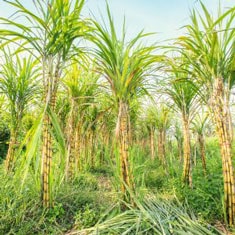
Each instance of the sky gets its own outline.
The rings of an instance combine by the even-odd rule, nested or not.
[[[130,39],[140,31],[144,29],[145,32],[152,32],[157,33],[152,40],[159,41],[177,37],[184,32],[180,28],[188,23],[189,23],[190,9],[195,8],[200,11],[200,4],[198,0],[87,0],[82,13],[85,18],[89,16],[94,17],[98,20],[101,20],[101,14],[105,19],[106,13],[106,1],[109,5],[116,27],[120,30],[125,16],[126,21],[127,35]],[[202,0],[212,14],[216,14],[219,3],[220,2],[223,9],[235,6],[235,0]],[[0,17],[7,17],[13,14],[14,9],[6,4],[3,0],[0,0]],[[20,0],[21,3],[29,8],[32,8],[32,0]]]
[[[139,31],[143,29],[147,32],[157,32],[157,35],[155,36],[156,40],[162,40],[172,38],[179,35],[183,31],[179,29],[188,23],[189,23],[190,9],[197,8],[200,12],[200,4],[198,0],[107,0],[109,5],[117,27],[121,27],[123,20],[125,15],[127,30],[128,34],[131,35],[138,33]],[[98,19],[101,13],[105,16],[106,0],[87,0],[85,9],[85,13],[92,12]],[[223,9],[230,7],[235,6],[235,0],[202,0],[212,14],[216,14],[220,2]]]

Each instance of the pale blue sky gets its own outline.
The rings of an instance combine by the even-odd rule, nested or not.
[[[199,8],[199,1],[195,0],[107,0],[111,10],[117,28],[120,28],[122,24],[124,15],[126,19],[127,32],[130,37],[143,29],[147,32],[159,32],[155,37],[157,41],[175,37],[183,33],[178,29],[189,22],[190,9],[194,7]],[[83,16],[89,16],[91,11],[99,20],[101,14],[105,15],[106,1],[104,0],[87,0],[83,10]],[[15,10],[11,7],[7,6],[7,4],[0,0],[0,15],[6,17],[12,14]],[[219,0],[201,0],[207,7],[211,13],[215,14],[219,3]],[[225,8],[235,6],[235,0],[220,0],[222,7]],[[32,4],[32,0],[20,0],[24,5],[30,7]]]
[[[180,35],[180,28],[189,22],[190,9],[194,7],[200,10],[200,5],[199,1],[195,0],[107,0],[114,18],[116,24],[120,27],[123,21],[123,18],[125,14],[127,28],[129,35],[136,33],[143,29],[147,32],[157,32],[159,33],[155,36],[156,40],[161,40],[176,37],[174,36]],[[216,14],[218,7],[220,1],[223,10],[229,7],[235,6],[235,0],[202,0],[212,14]],[[104,12],[105,10],[105,0],[87,0],[85,12],[87,13],[89,8],[94,15],[99,16],[99,11]]]

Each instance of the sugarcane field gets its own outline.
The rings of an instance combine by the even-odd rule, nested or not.
[[[0,235],[230,235],[235,234],[235,142],[234,138],[235,122],[235,0],[74,0],[0,0],[0,231]]]

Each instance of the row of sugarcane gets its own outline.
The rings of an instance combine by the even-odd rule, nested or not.
[[[108,5],[107,10],[108,19],[107,26],[92,19],[83,19],[80,15],[86,1],[82,0],[66,1],[62,0],[34,1],[34,5],[38,12],[29,9],[16,0],[6,1],[15,9],[16,13],[28,20],[28,24],[22,24],[16,20],[1,18],[1,22],[14,27],[0,30],[2,41],[1,48],[3,52],[5,62],[1,69],[1,89],[10,102],[12,119],[11,126],[11,135],[6,162],[7,171],[13,168],[13,159],[18,133],[22,126],[22,120],[27,104],[34,99],[39,100],[43,122],[41,158],[42,166],[42,200],[44,208],[51,207],[53,203],[50,184],[53,159],[53,116],[56,112],[58,91],[64,91],[61,85],[67,83],[63,81],[68,75],[75,84],[70,84],[70,106],[67,122],[64,126],[67,138],[67,179],[72,178],[76,170],[78,151],[81,151],[82,142],[86,141],[86,149],[91,148],[91,164],[95,163],[93,157],[95,143],[96,121],[111,113],[109,105],[113,106],[115,133],[109,130],[109,135],[113,134],[119,149],[120,169],[120,189],[125,200],[131,200],[131,191],[135,191],[133,175],[130,170],[129,151],[134,141],[135,133],[133,122],[133,114],[141,97],[150,93],[147,89],[149,85],[156,88],[155,92],[163,93],[169,100],[169,106],[181,115],[183,134],[183,182],[192,187],[190,136],[190,125],[198,109],[198,104],[202,103],[209,110],[209,114],[214,121],[220,145],[224,180],[225,207],[227,215],[227,220],[230,225],[235,224],[235,195],[234,174],[232,162],[232,119],[230,109],[230,96],[234,83],[235,66],[234,37],[235,31],[233,27],[235,12],[234,8],[230,9],[213,19],[204,5],[201,4],[202,14],[192,10],[191,15],[191,24],[185,26],[187,34],[174,40],[173,46],[144,46],[141,40],[149,35],[141,32],[127,43],[124,23],[121,38],[117,35],[114,23]],[[83,112],[85,108],[93,106],[95,113],[94,94],[90,89],[94,83],[100,85],[99,93],[103,93],[108,103],[107,109],[103,109],[100,114],[90,119],[86,129],[90,131],[87,140],[82,133],[82,126],[87,114]],[[165,130],[159,127],[159,158],[165,166],[164,151]],[[96,79],[83,78],[89,82],[79,90],[79,81],[85,76],[81,71],[85,69],[92,70],[91,77]],[[80,38],[89,41],[94,46],[85,49],[78,44]],[[14,43],[22,46],[12,53],[9,45]],[[89,60],[83,66],[70,73],[80,62],[85,60]],[[22,60],[18,54],[23,50],[29,59]],[[159,71],[164,74],[164,80],[156,78]],[[150,126],[151,142],[153,146],[153,126]],[[9,93],[12,89],[19,91],[14,97]],[[159,47],[166,50],[159,55],[156,51]],[[84,96],[78,93],[83,89],[88,89]],[[105,127],[105,122],[101,122],[101,126]],[[41,83],[41,90],[36,86]],[[203,162],[205,168],[205,156]],[[150,150],[153,157],[154,152]],[[161,122],[157,121],[156,126]]]

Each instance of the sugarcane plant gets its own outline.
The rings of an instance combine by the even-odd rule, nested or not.
[[[70,105],[70,110],[68,114],[66,127],[67,131],[67,169],[66,171],[67,179],[73,179],[75,174],[77,170],[81,170],[81,144],[82,140],[88,132],[89,131],[85,129],[92,129],[92,138],[95,137],[95,128],[94,130],[96,115],[93,120],[89,119],[91,113],[91,109],[96,111],[95,104],[95,99],[99,92],[97,83],[99,76],[94,73],[94,69],[90,66],[83,66],[79,65],[76,61],[72,61],[70,66],[66,67],[66,75],[63,80],[63,82],[65,89],[65,94],[68,98],[68,101]],[[95,152],[91,153],[91,157],[95,154],[93,153]],[[92,144],[94,145],[95,138],[94,140]],[[89,123],[91,123],[91,128],[90,127]],[[84,126],[87,124],[87,128]]]
[[[156,159],[155,158],[156,150],[155,152],[156,140],[155,136],[156,124],[156,114],[157,110],[154,105],[150,106],[149,106],[146,112],[147,113],[145,119],[145,123],[147,127],[149,137],[150,155],[152,160]]]
[[[176,120],[173,126],[174,132],[173,131],[174,135],[175,139],[176,139],[178,152],[179,161],[182,162],[183,158],[183,135],[182,128],[180,124],[180,121],[178,120]]]
[[[232,8],[223,13],[219,9],[219,15],[214,19],[205,6],[201,3],[202,14],[193,10],[191,14],[191,23],[185,26],[187,32],[187,36],[179,37],[177,41],[180,50],[178,50],[191,66],[192,70],[192,75],[195,79],[195,82],[201,87],[200,92],[200,96],[209,109],[212,118],[215,124],[219,141],[222,161],[224,184],[224,191],[225,209],[226,213],[225,217],[230,226],[235,224],[235,187],[234,170],[232,160],[232,142],[233,138],[231,121],[232,119],[230,109],[230,100],[231,90],[234,85],[235,79],[235,69],[234,65],[235,57],[235,31],[233,26],[235,17],[235,7]]]
[[[7,105],[11,115],[10,130],[10,138],[9,143],[8,150],[5,162],[6,171],[11,172],[14,167],[15,157],[17,150],[19,146],[19,136],[21,133],[22,126],[22,122],[27,110],[35,97],[39,94],[40,88],[37,84],[39,68],[37,66],[37,62],[31,55],[27,58],[17,53],[12,53],[8,47],[8,54],[6,49],[4,52],[4,61],[1,66],[0,77],[0,91],[6,98]]]
[[[71,58],[72,54],[71,51],[77,53],[77,50],[73,50],[74,41],[78,38],[83,36],[88,28],[84,20],[82,20],[80,14],[84,4],[84,0],[64,1],[66,0],[53,0],[45,1],[37,0],[33,1],[35,9],[30,9],[22,4],[19,0],[6,0],[7,3],[16,9],[15,15],[20,16],[13,20],[6,18],[0,18],[1,22],[10,26],[9,29],[1,29],[0,31],[1,37],[5,40],[16,42],[19,40],[23,40],[28,44],[23,47],[38,58],[42,67],[43,101],[43,130],[42,163],[42,203],[45,208],[52,206],[53,202],[51,191],[51,184],[52,177],[51,173],[52,161],[52,143],[53,139],[51,131],[53,124],[51,120],[51,116],[55,107],[57,90],[60,80],[63,68],[67,60]],[[19,21],[22,16],[28,23],[23,24]]]
[[[208,113],[203,113],[199,114],[199,112],[194,118],[192,122],[192,130],[197,136],[197,142],[200,152],[202,164],[204,174],[206,177],[207,171],[206,162],[206,158],[205,139],[205,133],[207,129],[209,126],[209,118]]]
[[[130,173],[129,159],[130,141],[130,106],[131,100],[146,93],[145,86],[154,62],[156,61],[156,56],[153,56],[153,50],[156,48],[152,46],[144,46],[140,44],[142,38],[148,35],[141,32],[127,43],[126,40],[125,24],[123,24],[122,36],[119,40],[109,8],[107,6],[108,22],[108,26],[98,23],[98,21],[93,21],[94,29],[94,33],[91,38],[95,46],[94,53],[97,63],[97,72],[101,74],[107,81],[110,87],[112,97],[118,110],[117,115],[116,127],[117,133],[117,142],[119,143],[120,165],[120,179],[121,183],[120,186],[123,197],[124,195],[124,200],[130,200],[130,194],[129,197],[127,188],[134,190],[132,171]]]
[[[162,104],[158,106],[158,111],[156,114],[156,127],[158,134],[158,139],[157,137],[158,143],[158,156],[160,160],[165,168],[166,170],[166,137],[167,131],[170,127],[171,123],[170,124],[171,116],[171,111],[167,104]]]
[[[160,105],[154,104],[149,106],[147,110],[146,123],[149,133],[150,138],[150,142],[151,158],[154,159],[155,155],[155,148],[156,142],[155,135],[157,132],[157,146],[158,158],[165,168],[166,166],[166,133],[170,126],[170,110],[167,105],[162,102]]]
[[[183,130],[183,159],[184,163],[182,181],[188,186],[192,187],[192,172],[191,157],[190,134],[190,125],[191,119],[196,109],[197,99],[197,88],[190,80],[190,74],[186,72],[181,67],[182,58],[177,58],[169,61],[168,62],[170,67],[169,71],[172,73],[168,82],[164,88],[163,86],[163,92],[167,95],[169,99],[172,104],[171,106],[173,110],[180,113],[181,117],[182,124]]]

